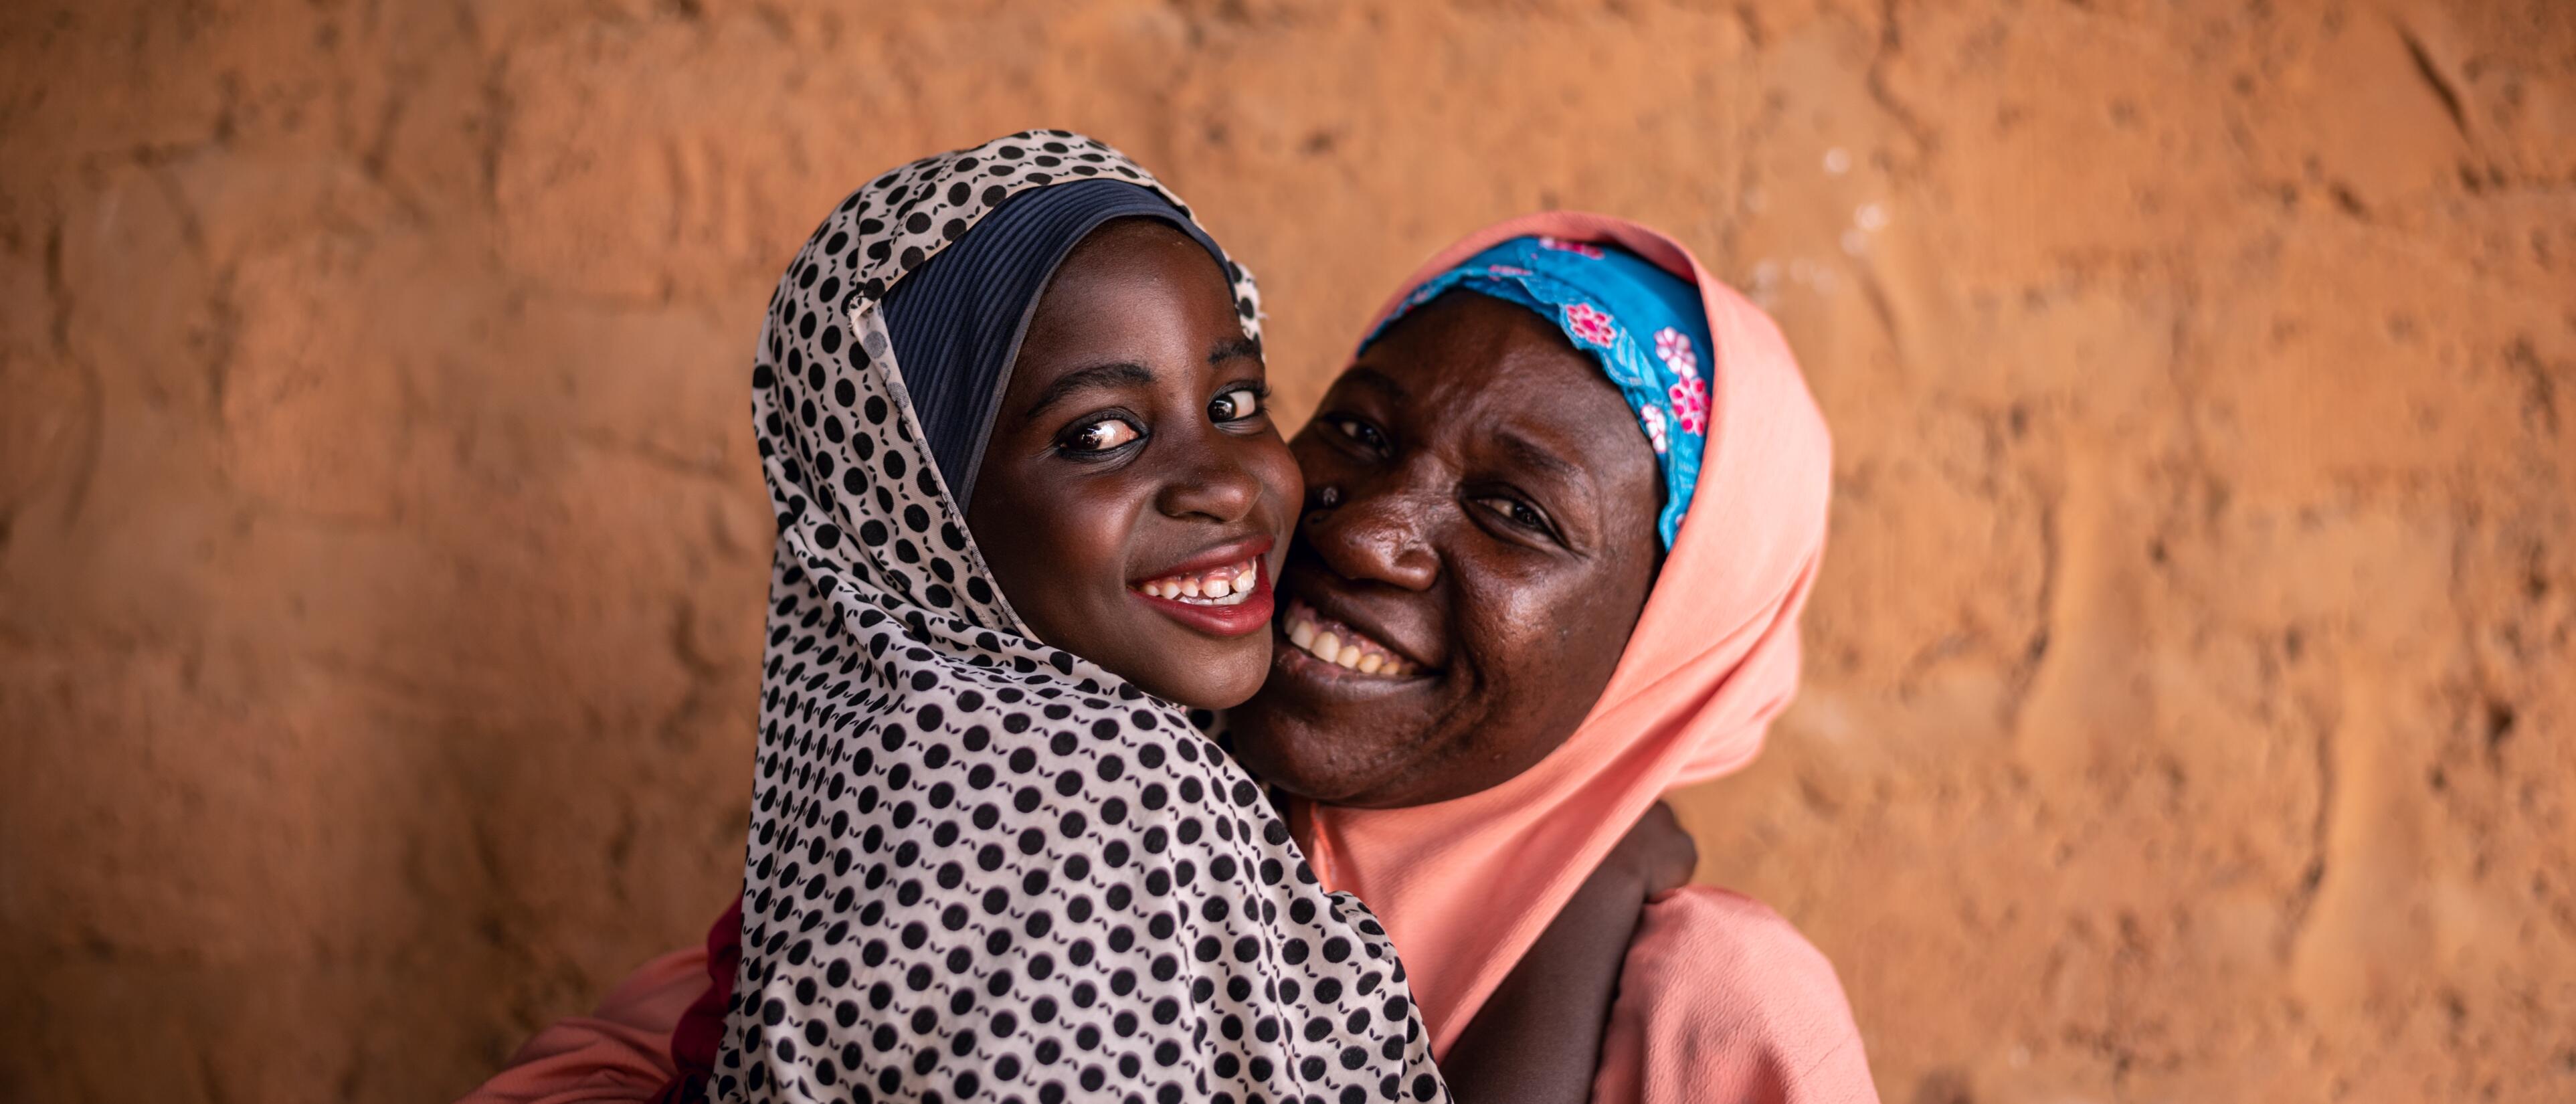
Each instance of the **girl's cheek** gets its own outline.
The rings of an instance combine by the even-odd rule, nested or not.
[[[1305,482],[1297,459],[1288,446],[1273,433],[1261,439],[1264,473],[1262,479],[1266,494],[1273,506],[1271,527],[1275,535],[1284,538],[1293,530],[1300,505],[1304,500]]]

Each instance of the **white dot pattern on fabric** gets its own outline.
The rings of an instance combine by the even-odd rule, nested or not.
[[[1377,921],[1353,897],[1323,892],[1259,787],[1175,708],[1074,655],[1032,641],[995,587],[929,456],[889,351],[880,306],[885,291],[1017,190],[1091,177],[1130,180],[1186,205],[1112,148],[1075,134],[1041,130],[926,159],[884,175],[844,200],[800,252],[774,296],[755,361],[753,405],[759,449],[778,520],[744,901],[743,956],[711,1089],[717,1100],[1297,1102],[1446,1099],[1403,970]],[[1229,263],[1244,333],[1258,339],[1258,300],[1248,273]]]

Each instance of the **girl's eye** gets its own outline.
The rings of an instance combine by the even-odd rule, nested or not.
[[[1209,412],[1212,419],[1220,424],[1241,421],[1257,416],[1263,412],[1264,398],[1262,390],[1247,386],[1233,389],[1220,394],[1210,404]]]
[[[1135,427],[1123,419],[1103,418],[1075,427],[1064,439],[1063,448],[1070,453],[1097,453],[1109,451],[1138,439],[1141,435]]]
[[[1546,519],[1534,509],[1520,500],[1505,496],[1486,496],[1473,500],[1515,526],[1543,534],[1550,534]]]
[[[1365,448],[1382,454],[1387,451],[1385,439],[1375,427],[1363,421],[1351,417],[1336,416],[1329,418],[1329,424],[1340,433]]]

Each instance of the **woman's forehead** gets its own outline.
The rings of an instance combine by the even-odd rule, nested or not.
[[[1398,321],[1358,359],[1350,373],[1352,384],[1375,388],[1403,407],[1402,414],[1446,425],[1505,424],[1589,433],[1605,425],[1631,423],[1616,389],[1591,360],[1573,347],[1555,325],[1526,308],[1472,292],[1453,292]]]
[[[1364,391],[1409,446],[1439,455],[1458,468],[1508,472],[1582,491],[1623,495],[1631,486],[1639,503],[1657,499],[1655,456],[1621,395],[1594,362],[1576,350],[1551,323],[1525,308],[1471,292],[1454,292],[1399,320],[1338,379],[1333,390],[1348,396]]]

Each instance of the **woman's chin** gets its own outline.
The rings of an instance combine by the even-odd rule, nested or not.
[[[1375,728],[1353,725],[1330,711],[1319,717],[1282,707],[1274,670],[1273,683],[1228,716],[1227,729],[1237,760],[1260,781],[1304,800],[1333,805],[1373,805],[1372,796],[1385,792],[1394,772],[1388,768],[1385,748],[1355,748],[1355,736],[1379,734]]]

